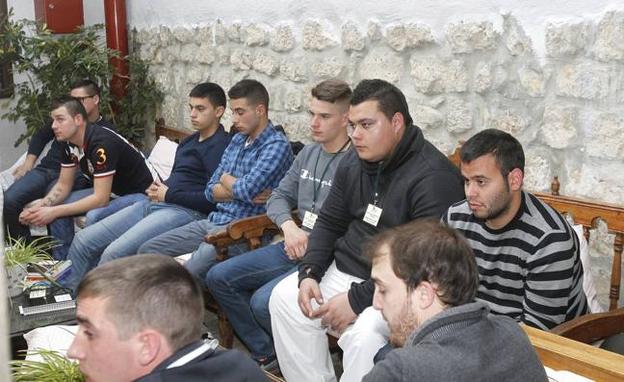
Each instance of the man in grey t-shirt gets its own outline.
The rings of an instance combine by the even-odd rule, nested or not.
[[[206,277],[206,285],[228,317],[237,334],[249,349],[255,360],[267,370],[276,367],[275,354],[271,337],[271,328],[268,302],[273,287],[286,276],[296,270],[296,264],[305,253],[309,234],[313,227],[318,213],[331,187],[335,170],[342,156],[346,153],[350,143],[347,133],[348,113],[351,90],[345,82],[333,79],[320,82],[311,92],[312,96],[309,107],[311,135],[315,143],[308,145],[300,152],[280,184],[272,193],[267,205],[267,215],[284,232],[284,241],[264,247],[230,259],[211,268]],[[303,225],[300,229],[293,220],[291,213],[297,207]]]
[[[460,233],[433,220],[418,220],[383,232],[372,239],[365,251],[372,260],[371,276],[375,283],[374,308],[380,310],[390,329],[390,341],[396,347],[363,378],[363,382],[420,381],[547,381],[545,371],[526,335],[516,322],[508,317],[491,315],[485,302],[475,302],[479,279],[476,262],[472,250]]]

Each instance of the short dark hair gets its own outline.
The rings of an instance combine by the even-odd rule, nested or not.
[[[71,87],[72,91],[73,89],[84,88],[87,93],[91,96],[98,95],[99,97],[101,92],[100,88],[97,83],[89,79],[82,79],[72,83]]]
[[[78,286],[77,297],[78,305],[82,298],[101,298],[106,300],[106,315],[115,325],[121,339],[126,339],[145,328],[152,328],[164,336],[174,351],[200,339],[203,328],[203,299],[201,290],[193,277],[184,267],[170,256],[148,254],[126,257],[109,262],[90,271]]]
[[[396,112],[402,113],[406,126],[412,125],[412,120],[407,102],[405,96],[397,87],[386,81],[378,79],[367,79],[360,82],[356,87],[353,92],[351,100],[351,105],[357,105],[365,101],[374,100],[378,102],[379,109],[390,121]]]
[[[65,107],[69,114],[74,117],[80,113],[85,121],[88,121],[87,113],[84,107],[80,101],[76,98],[69,96],[61,96],[52,100],[51,105],[51,111],[55,110],[61,107]]]
[[[413,291],[421,282],[426,281],[437,285],[439,298],[444,303],[451,306],[457,306],[472,302],[475,298],[479,283],[477,267],[472,249],[460,233],[436,220],[428,218],[418,220],[386,230],[372,238],[365,246],[365,253],[373,260],[381,256],[380,249],[387,244],[392,268],[396,276],[405,282],[409,292]]]
[[[510,134],[500,130],[494,129],[486,129],[476,134],[463,144],[461,148],[461,161],[467,163],[484,155],[491,154],[495,157],[496,162],[500,168],[501,173],[505,178],[513,169],[517,168],[524,172],[525,158],[522,146],[519,141]]]
[[[317,84],[311,91],[313,97],[321,101],[332,103],[345,102],[349,102],[352,94],[352,90],[346,82],[338,79],[328,79]]]
[[[222,87],[215,83],[209,82],[197,84],[190,92],[188,97],[201,98],[205,98],[209,100],[213,107],[217,107],[221,106],[226,107],[226,96],[224,91]]]
[[[269,106],[269,95],[263,84],[256,80],[250,79],[245,79],[238,82],[229,89],[228,93],[227,93],[230,99],[235,99],[246,98],[249,104],[256,105],[260,104],[264,105],[267,111]]]

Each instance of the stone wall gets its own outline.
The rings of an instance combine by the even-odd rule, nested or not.
[[[306,106],[310,88],[321,79],[339,77],[354,85],[364,78],[382,78],[395,84],[406,93],[413,119],[436,146],[448,153],[461,141],[486,128],[498,128],[512,133],[524,144],[527,159],[526,189],[548,191],[553,175],[558,175],[562,183],[561,193],[624,204],[624,10],[607,11],[597,22],[585,21],[549,22],[544,28],[545,53],[537,53],[533,43],[513,14],[502,15],[502,27],[496,28],[491,20],[470,20],[450,22],[441,30],[431,30],[427,25],[415,23],[395,23],[384,25],[372,20],[363,25],[350,21],[340,24],[324,19],[309,19],[296,24],[288,20],[278,21],[271,24],[217,21],[209,25],[145,27],[134,32],[135,48],[153,63],[152,71],[167,93],[162,113],[168,126],[188,127],[187,95],[193,85],[205,80],[217,82],[226,89],[242,78],[256,78],[266,85],[271,96],[270,117],[276,123],[282,124],[293,140],[308,141]],[[605,250],[594,255],[607,262]],[[609,265],[605,263],[601,268],[602,278]],[[229,113],[224,122],[229,125]]]

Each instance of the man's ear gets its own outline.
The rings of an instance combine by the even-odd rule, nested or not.
[[[260,103],[256,105],[255,110],[257,115],[267,115],[267,111],[265,105],[261,103]]]
[[[217,106],[215,109],[215,114],[217,118],[221,118],[223,115],[225,111],[225,107],[223,106]]]
[[[96,94],[92,98],[94,103],[99,106],[100,100],[100,96]]]
[[[422,281],[418,286],[413,293],[413,297],[421,310],[427,309],[434,303],[437,296],[435,289],[432,284],[426,281]]]
[[[510,190],[514,191],[518,191],[522,188],[523,182],[523,175],[524,177],[523,171],[518,168],[515,168],[508,174],[507,179],[509,186]]]
[[[143,366],[148,366],[156,360],[160,361],[162,357],[159,357],[165,349],[164,348],[164,337],[156,331],[152,329],[145,329],[138,333],[136,339],[139,349],[138,359],[142,367]]]
[[[395,135],[398,135],[401,130],[405,125],[405,122],[404,117],[401,113],[397,112],[393,115],[391,122]]]

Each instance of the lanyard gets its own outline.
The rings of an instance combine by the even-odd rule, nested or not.
[[[314,188],[312,205],[311,212],[315,213],[315,207],[318,195],[319,192],[322,186],[323,180],[330,166],[339,153],[343,151],[347,147],[350,142],[349,138],[338,151],[332,154],[332,157],[327,164],[324,169],[320,178],[318,186],[314,183]],[[321,154],[322,154],[322,147],[318,154],[314,168],[313,178],[316,178],[317,168]]]
[[[382,162],[380,162],[377,170],[374,182],[373,191],[373,204],[374,206],[378,206],[379,198],[378,190],[382,166]]]

